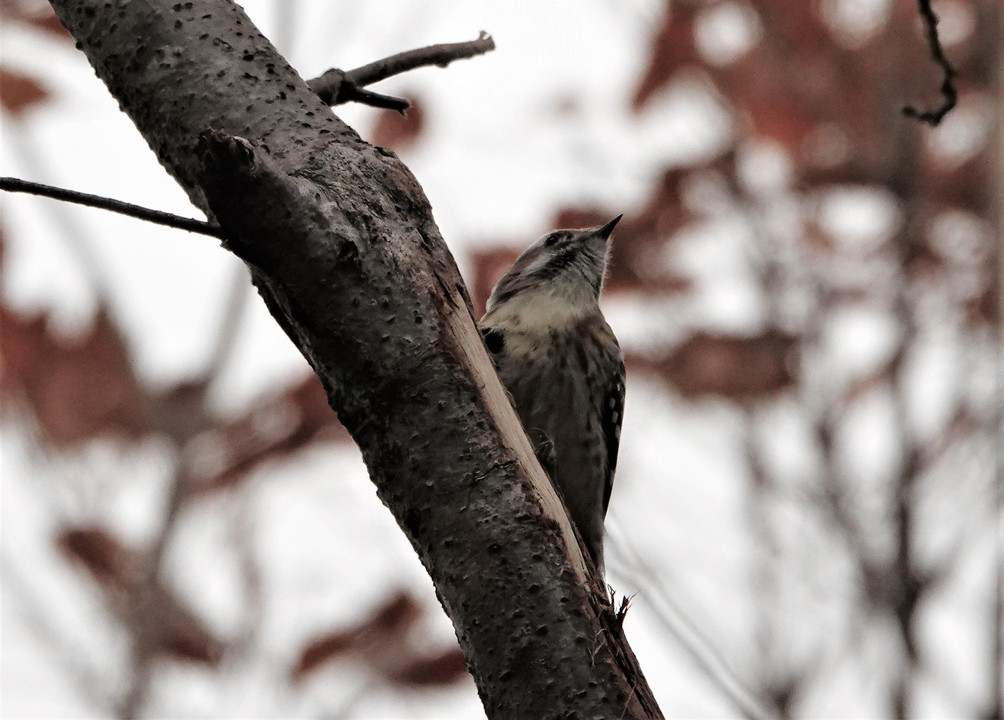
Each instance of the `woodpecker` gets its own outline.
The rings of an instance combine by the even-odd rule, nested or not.
[[[603,523],[610,498],[619,445],[625,390],[625,369],[620,345],[599,309],[611,234],[622,215],[603,225],[589,229],[559,230],[547,234],[523,252],[494,288],[479,326],[484,342],[540,461],[561,496],[590,557],[602,577],[603,569]]]

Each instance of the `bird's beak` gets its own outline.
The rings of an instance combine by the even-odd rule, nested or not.
[[[596,230],[596,234],[606,240],[610,237],[615,227],[624,215],[619,215],[610,221]]]

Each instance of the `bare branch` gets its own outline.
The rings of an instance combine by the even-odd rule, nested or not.
[[[396,54],[347,72],[346,77],[357,85],[366,86],[395,75],[421,67],[434,65],[443,69],[456,60],[474,57],[495,49],[495,43],[490,35],[482,31],[477,40],[465,42],[434,45]]]
[[[118,703],[117,716],[123,720],[132,720],[140,715],[149,697],[154,669],[154,662],[161,650],[152,634],[168,618],[159,618],[157,622],[151,623],[149,613],[152,606],[150,601],[162,582],[166,550],[178,526],[178,521],[185,504],[191,493],[193,485],[185,460],[176,451],[175,464],[170,483],[168,500],[160,528],[143,560],[143,564],[134,596],[123,620],[131,641],[129,666],[130,676],[123,696]]]
[[[943,71],[943,78],[940,89],[943,99],[940,105],[932,110],[923,111],[912,105],[902,107],[903,114],[934,126],[939,125],[943,118],[955,107],[957,100],[957,90],[954,84],[955,69],[944,53],[937,29],[938,19],[931,6],[930,0],[918,0],[918,7],[924,23],[927,40],[932,58]]]
[[[316,78],[308,82],[308,86],[327,104],[332,106],[349,102],[357,102],[380,108],[395,110],[403,114],[411,105],[406,99],[365,90],[364,87],[392,76],[420,67],[433,65],[444,68],[456,60],[469,58],[489,52],[495,48],[494,40],[483,30],[476,41],[435,45],[399,53],[349,71],[332,68]]]
[[[208,222],[151,209],[129,203],[100,196],[32,182],[10,177],[0,177],[0,190],[30,194],[110,211],[156,224],[223,239],[222,231],[220,227]]]
[[[332,106],[352,102],[356,102],[378,108],[394,110],[402,114],[410,107],[410,103],[407,99],[379,93],[365,89],[348,78],[348,74],[336,68],[332,68],[316,79],[307,84],[316,92],[323,102]]]

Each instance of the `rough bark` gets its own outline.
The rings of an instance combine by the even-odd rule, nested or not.
[[[223,226],[227,247],[246,262],[269,309],[321,378],[333,407],[360,447],[379,493],[418,552],[455,627],[489,718],[650,718],[662,716],[608,605],[601,600],[558,498],[540,468],[476,333],[467,293],[418,183],[392,153],[369,145],[335,117],[238,8],[229,1],[169,2],[162,0],[50,0],[59,17],[161,161],[197,205]]]

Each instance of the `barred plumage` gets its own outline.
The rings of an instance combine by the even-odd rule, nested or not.
[[[605,225],[583,230],[559,230],[544,236],[522,254],[493,290],[480,326],[487,347],[542,464],[559,491],[586,547],[599,571],[603,571],[603,523],[609,500],[617,458],[624,397],[624,363],[618,342],[597,305],[605,272],[608,240],[620,216]]]

